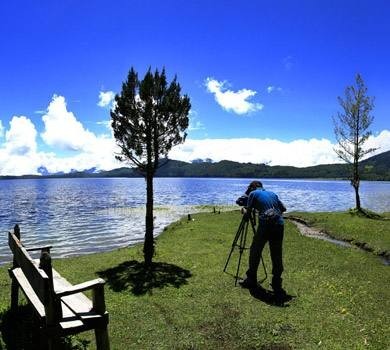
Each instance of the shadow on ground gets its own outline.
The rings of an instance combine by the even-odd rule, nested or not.
[[[0,314],[0,329],[5,348],[0,345],[0,349],[11,349],[15,350],[28,349],[34,349],[33,340],[33,324],[32,311],[29,306],[25,305],[18,308],[17,312],[12,312],[9,310],[5,311]]]
[[[39,328],[34,320],[32,308],[28,305],[22,305],[15,311],[7,310],[1,313],[0,314],[0,330],[1,334],[0,345],[0,350],[40,350],[38,335],[39,333]],[[58,339],[57,338],[53,345],[55,350],[87,350],[90,342],[76,337],[70,336]]]
[[[290,345],[282,343],[278,344],[276,343],[274,344],[268,344],[261,346],[260,350],[291,350],[293,349]]]
[[[144,263],[133,260],[124,262],[115,267],[103,271],[99,271],[97,275],[106,280],[111,289],[117,292],[126,290],[130,290],[135,295],[142,295],[148,293],[152,293],[153,289],[159,288],[160,289],[166,286],[172,286],[178,288],[187,283],[187,279],[192,276],[191,272],[178,266],[172,264],[161,262],[153,262],[151,267],[146,267]]]
[[[261,301],[270,305],[281,307],[287,307],[289,306],[288,302],[292,300],[294,296],[286,294],[286,295],[280,297],[276,296],[273,292],[263,288],[261,286],[257,286],[259,287],[249,289],[250,294],[256,299]]]

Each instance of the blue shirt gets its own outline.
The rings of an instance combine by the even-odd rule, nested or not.
[[[258,189],[253,191],[249,194],[248,203],[248,208],[252,208],[258,210],[260,219],[263,213],[267,210],[273,208],[278,209],[282,213],[287,210],[283,204],[275,193],[266,190],[262,188]],[[283,225],[284,221],[282,215],[281,215],[278,223]]]

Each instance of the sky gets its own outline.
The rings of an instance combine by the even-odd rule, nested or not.
[[[128,165],[114,159],[118,151],[110,125],[110,112],[115,94],[119,94],[131,66],[143,77],[149,67],[153,70],[165,68],[169,81],[176,75],[183,91],[191,100],[190,125],[185,143],[172,149],[168,158],[190,162],[195,159],[228,160],[276,165],[291,165],[300,167],[341,162],[334,151],[335,141],[332,117],[341,111],[337,96],[344,96],[345,87],[353,84],[357,73],[361,74],[368,89],[368,95],[375,97],[371,137],[366,142],[367,147],[378,147],[377,153],[390,150],[390,20],[390,2],[373,0],[313,1],[268,1],[192,0],[75,1],[71,0],[31,1],[0,1],[0,175],[14,175],[62,172],[89,169],[106,170]]]

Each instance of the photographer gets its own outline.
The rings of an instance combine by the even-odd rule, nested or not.
[[[282,280],[281,275],[283,271],[282,252],[282,247],[284,231],[284,222],[282,214],[287,210],[276,194],[270,191],[265,190],[260,181],[252,181],[248,187],[246,192],[247,200],[247,216],[252,215],[255,209],[259,215],[259,224],[250,248],[249,261],[249,268],[246,273],[247,278],[239,283],[244,288],[257,288],[257,272],[263,249],[266,243],[269,242],[272,265],[272,274],[273,276],[271,285],[275,295],[278,298],[283,298],[286,294],[282,287]],[[239,200],[245,196],[238,198],[237,202],[240,206]]]

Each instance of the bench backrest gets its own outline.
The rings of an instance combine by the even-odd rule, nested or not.
[[[50,294],[50,286],[52,282],[46,273],[38,265],[31,257],[29,253],[21,243],[17,236],[13,233],[9,232],[8,243],[14,257],[14,267],[20,267],[28,280],[34,291],[40,300],[44,305],[47,305]]]

